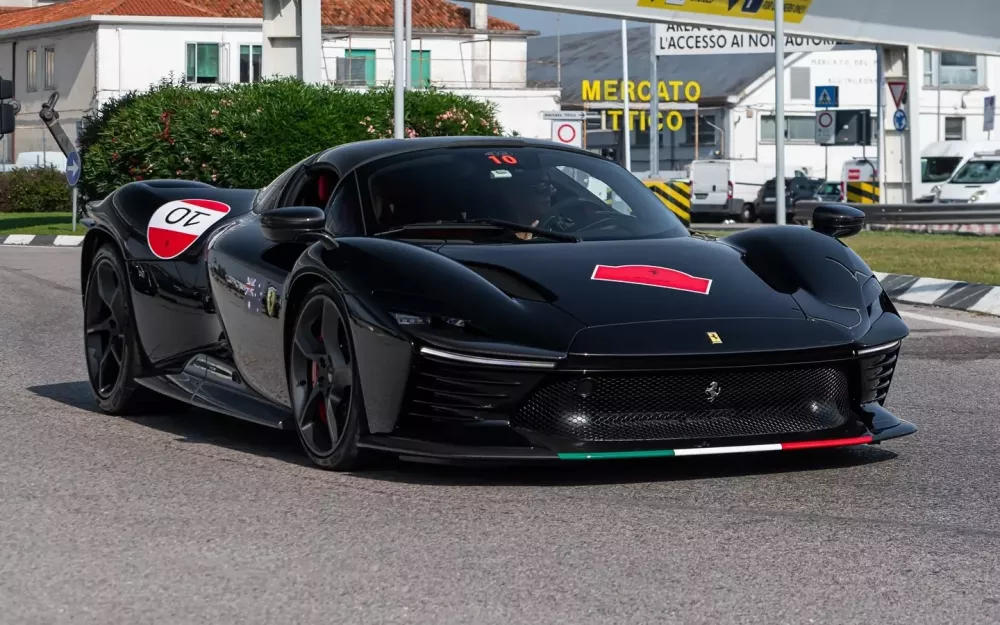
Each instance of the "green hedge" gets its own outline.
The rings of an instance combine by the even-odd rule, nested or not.
[[[63,173],[53,167],[42,168],[16,169],[10,172],[0,173],[0,213],[41,212],[65,212],[71,210],[71,192]]]
[[[357,92],[337,87],[307,85],[293,78],[254,83],[205,88],[164,81],[144,93],[131,93],[107,103],[85,121],[78,143],[83,166],[80,190],[85,199],[98,199],[124,183],[148,178],[174,178],[200,180],[221,187],[260,188],[299,160],[315,152],[344,143],[393,136],[393,93],[390,87]],[[492,103],[437,90],[407,91],[405,113],[407,136],[476,135],[503,135]]]

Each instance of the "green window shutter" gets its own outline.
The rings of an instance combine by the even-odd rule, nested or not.
[[[219,77],[219,44],[198,44],[197,55],[197,74],[198,82],[217,82]]]
[[[351,78],[354,79],[357,74],[356,64],[358,59],[362,60],[364,67],[364,75],[365,83],[369,86],[375,86],[375,50],[347,50],[344,57],[355,60],[351,64]]]
[[[197,69],[196,64],[197,52],[197,45],[193,43],[187,44],[186,59],[186,81],[193,82],[197,79]]]
[[[413,50],[411,53],[410,85],[417,88],[430,86],[430,51],[424,50]]]

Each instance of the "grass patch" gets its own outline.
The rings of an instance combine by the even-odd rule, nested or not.
[[[85,233],[85,229],[78,221],[76,232],[72,232],[72,212],[67,212],[51,213],[0,213],[0,236],[12,234],[53,235],[75,234],[81,236]]]
[[[1000,285],[1000,237],[940,234],[928,234],[893,231],[866,231],[843,240],[876,271],[996,285]],[[723,237],[736,231],[712,231],[707,234]]]

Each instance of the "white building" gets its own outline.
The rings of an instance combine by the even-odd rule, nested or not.
[[[681,111],[685,123],[676,131],[664,130],[660,142],[660,170],[680,170],[693,159],[719,157],[757,160],[766,163],[775,163],[775,86],[772,54],[727,54],[661,57],[658,68],[660,81],[699,82],[699,122],[696,134],[693,111]],[[815,142],[815,86],[839,86],[839,109],[870,109],[874,118],[877,107],[877,70],[875,50],[856,46],[841,46],[830,52],[787,54],[785,76],[786,164],[808,167],[818,176],[839,180],[843,163],[852,157],[875,157],[877,145],[824,147]],[[984,97],[1000,91],[1000,58],[925,51],[919,62],[923,69],[923,84],[909,84],[908,97],[920,99],[919,123],[921,148],[936,141],[988,139],[983,129]],[[557,50],[555,37],[537,37],[529,40],[529,81],[552,81],[560,76],[563,108],[586,108],[620,104],[620,96],[599,98],[616,102],[594,102],[596,81],[621,81],[620,31],[561,36]],[[630,29],[630,80],[637,84],[650,79],[648,28]],[[622,132],[605,117],[604,124],[593,122],[588,130],[588,147],[613,148],[620,144]],[[633,128],[631,143],[633,171],[648,171],[649,130]],[[639,96],[648,93],[648,83],[636,89]],[[891,111],[895,104],[890,100],[884,104]],[[645,104],[642,97],[633,107]]]
[[[0,10],[0,76],[14,80],[15,99],[21,104],[15,135],[4,138],[0,158],[9,161],[23,151],[58,150],[37,114],[54,91],[60,93],[57,106],[64,129],[75,140],[77,121],[108,99],[134,90],[141,91],[166,78],[205,85],[255,81],[261,79],[262,4],[213,0],[199,4],[175,0],[133,2],[117,0],[69,0],[34,6],[8,6],[12,3],[26,4],[38,0],[8,0]],[[526,87],[526,38],[534,33],[519,30],[517,25],[487,16],[484,4],[468,10],[443,0],[422,0],[414,4],[411,79],[413,86],[432,85],[495,102],[503,129],[527,136],[548,136],[549,125],[540,114],[558,108],[558,91]],[[325,72],[328,82],[360,87],[393,82],[392,18],[382,10],[386,0],[325,0],[323,4]]]

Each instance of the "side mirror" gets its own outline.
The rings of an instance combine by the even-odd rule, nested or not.
[[[307,206],[280,207],[263,213],[260,218],[260,225],[264,236],[270,240],[280,242],[289,242],[294,241],[303,235],[322,232],[327,218],[322,208]]]
[[[813,230],[831,237],[838,238],[853,236],[861,231],[865,222],[865,212],[847,205],[829,204],[824,204],[816,207],[812,216]]]

